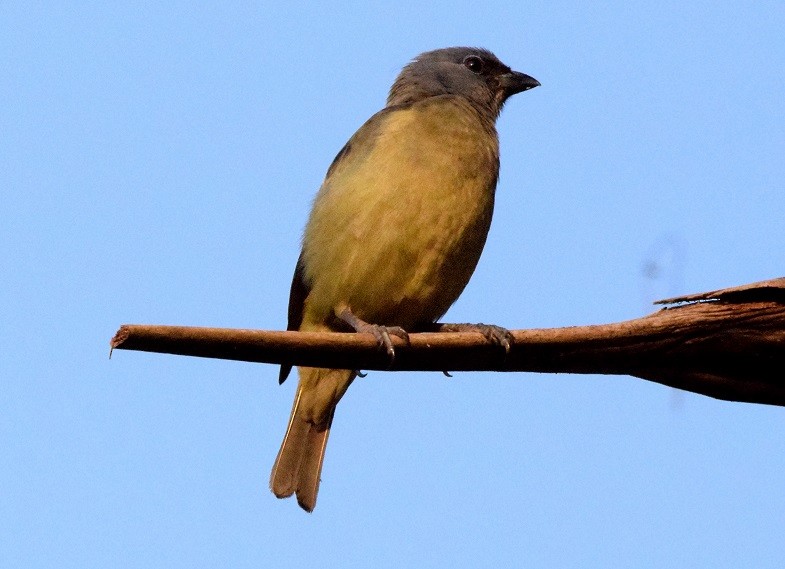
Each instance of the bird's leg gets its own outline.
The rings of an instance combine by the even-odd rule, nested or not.
[[[347,324],[359,333],[370,333],[375,337],[380,347],[384,347],[390,360],[389,365],[391,367],[395,359],[395,351],[390,336],[392,335],[403,339],[408,345],[409,339],[408,333],[403,328],[396,326],[390,327],[367,323],[352,313],[351,309],[345,305],[341,305],[335,311],[335,316],[340,320]]]
[[[434,326],[435,330],[441,332],[479,332],[489,341],[495,345],[502,347],[505,351],[505,355],[509,353],[514,340],[512,334],[508,329],[495,325],[484,324],[480,323],[476,324],[464,323],[436,323]]]

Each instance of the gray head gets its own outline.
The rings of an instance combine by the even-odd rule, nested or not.
[[[448,94],[463,96],[484,113],[489,113],[493,119],[497,117],[505,101],[512,95],[541,85],[537,80],[525,74],[513,71],[488,50],[480,48],[462,47],[454,47],[425,52],[417,57],[402,70],[392,86],[387,102],[387,106],[411,103],[431,97]]]

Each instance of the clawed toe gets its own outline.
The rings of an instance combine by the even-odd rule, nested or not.
[[[505,351],[505,355],[509,354],[514,340],[512,333],[508,330],[500,326],[478,323],[479,324],[458,323],[460,324],[439,324],[439,330],[446,332],[477,332],[482,334],[488,341],[497,346],[502,347]]]
[[[513,337],[510,331],[502,327],[494,325],[477,324],[477,330],[483,334],[485,338],[495,344],[504,348],[506,354],[509,354],[513,341]]]
[[[385,326],[370,325],[368,330],[375,336],[380,347],[384,347],[391,362],[394,361],[395,355],[395,351],[390,336],[390,332]]]
[[[354,315],[348,307],[343,306],[334,313],[338,318],[351,326],[357,333],[369,333],[373,335],[377,341],[380,348],[384,348],[388,356],[389,360],[388,369],[391,368],[395,360],[395,350],[392,342],[391,335],[401,338],[408,344],[409,342],[409,335],[404,329],[398,326],[393,326],[389,327],[368,323]]]
[[[379,346],[384,348],[389,358],[388,368],[391,368],[395,360],[395,350],[390,336],[395,336],[401,338],[408,344],[409,342],[409,335],[402,327],[389,327],[371,324],[366,324],[363,330],[357,331],[369,332],[373,334],[377,340]]]
[[[404,340],[408,345],[409,341],[409,336],[408,332],[399,326],[387,327],[380,326],[381,328],[385,328],[389,334],[400,338]]]

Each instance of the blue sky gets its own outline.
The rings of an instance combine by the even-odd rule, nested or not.
[[[382,104],[399,68],[421,51],[455,44],[490,47],[504,62],[539,79],[543,86],[510,100],[499,121],[502,167],[493,227],[477,272],[445,320],[493,322],[513,329],[611,322],[646,314],[655,298],[747,283],[785,274],[785,101],[785,8],[780,2],[571,2],[485,3],[225,3],[210,7],[176,2],[158,7],[129,3],[0,6],[0,439],[0,565],[11,567],[392,567],[521,566],[542,567],[782,567],[785,557],[785,420],[782,409],[717,401],[625,377],[474,373],[442,374],[374,372],[355,382],[337,410],[317,508],[311,516],[269,494],[266,481],[288,418],[295,382],[278,387],[274,366],[125,352],[108,359],[108,340],[122,322],[283,329],[288,289],[309,205],[331,160],[349,136]]]

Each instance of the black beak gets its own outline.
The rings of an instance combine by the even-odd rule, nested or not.
[[[534,88],[541,85],[539,81],[526,74],[514,71],[511,71],[500,76],[501,84],[506,97]]]

